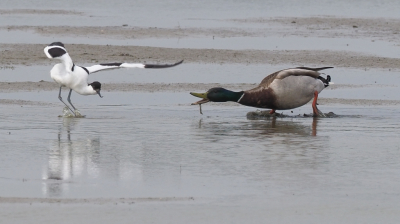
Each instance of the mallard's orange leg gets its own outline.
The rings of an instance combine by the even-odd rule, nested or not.
[[[318,110],[316,104],[317,106],[318,91],[315,91],[314,94],[314,99],[312,104],[313,112],[313,116],[315,117],[319,115]]]
[[[275,109],[273,109],[268,113],[270,114],[274,114],[275,113]]]

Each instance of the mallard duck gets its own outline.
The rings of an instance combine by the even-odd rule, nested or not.
[[[284,110],[296,108],[304,105],[307,103],[314,97],[312,105],[314,116],[318,116],[317,102],[318,94],[325,88],[331,84],[333,84],[329,75],[324,79],[319,71],[333,67],[310,68],[306,67],[297,67],[278,71],[265,77],[257,87],[246,91],[235,92],[219,87],[211,88],[205,93],[196,93],[192,92],[189,94],[203,99],[191,105],[200,105],[200,113],[201,111],[201,104],[209,102],[223,102],[232,101],[247,106],[272,109],[269,114],[274,114],[277,110]]]

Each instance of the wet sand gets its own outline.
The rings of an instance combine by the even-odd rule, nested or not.
[[[358,38],[367,38],[372,41],[379,40],[391,41],[400,44],[400,22],[398,19],[376,18],[310,17],[285,17],[279,18],[274,17],[272,18],[257,18],[237,19],[225,20],[239,24],[256,24],[260,26],[256,28],[241,26],[236,28],[232,27],[222,28],[202,28],[182,27],[178,26],[173,28],[131,26],[127,24],[122,24],[119,26],[100,26],[102,27],[88,26],[79,27],[71,26],[8,26],[0,27],[0,29],[11,31],[32,31],[44,36],[49,35],[84,36],[133,39],[138,38],[177,38],[200,37],[228,38],[233,37],[264,37],[272,32],[276,35],[288,36],[319,37],[341,38],[345,37]],[[82,13],[69,11],[53,10],[22,10],[14,11],[0,11],[0,14],[11,13],[64,14],[73,14],[78,15]],[[211,19],[207,21],[219,21]],[[191,20],[196,21],[196,19]]]
[[[400,20],[380,18],[346,18],[324,17],[288,18],[255,18],[226,20],[233,24],[256,24],[261,27],[254,28],[242,26],[236,27],[204,28],[180,27],[168,28],[146,27],[136,27],[125,24],[118,26],[81,27],[77,26],[0,26],[0,30],[12,31],[34,32],[43,36],[51,35],[60,37],[64,36],[101,38],[118,39],[169,39],[201,38],[205,39],[243,37],[264,37],[272,34],[283,38],[291,36],[302,38],[316,37],[321,38],[340,38],[367,39],[372,43],[380,40],[390,42],[395,46],[400,46],[399,29]],[[272,65],[285,64],[316,66],[330,66],[369,69],[373,68],[386,69],[399,69],[400,61],[399,57],[382,57],[374,55],[351,51],[319,50],[256,50],[202,49],[188,48],[182,49],[144,46],[120,46],[113,44],[98,45],[94,44],[72,44],[66,43],[67,48],[73,59],[81,64],[116,61],[169,62],[184,59],[186,63],[215,63],[268,64]],[[3,55],[0,59],[0,66],[21,65],[49,65],[53,63],[43,55],[42,50],[49,43],[37,44],[0,44],[0,50]],[[45,10],[39,11],[28,10],[10,11],[3,11],[3,13],[35,13],[39,14],[57,13],[57,10]],[[69,14],[80,15],[80,12],[61,11],[60,14]]]
[[[235,22],[247,24],[261,24],[268,25],[275,24],[288,29],[283,29],[278,33],[285,35],[291,35],[311,37],[311,36],[326,37],[336,37],[367,38],[371,40],[371,41],[380,40],[392,41],[398,44],[400,41],[399,35],[400,31],[400,22],[398,19],[380,18],[355,18],[333,17],[328,16],[324,17],[293,17],[289,18],[285,17],[279,18],[259,18],[237,19],[230,20]]]
[[[278,50],[274,51],[264,50],[230,50],[208,49],[177,49],[153,47],[131,46],[91,45],[69,44],[66,47],[73,60],[82,65],[89,63],[98,63],[126,61],[127,62],[131,61],[151,63],[172,63],[184,59],[184,63],[203,63],[220,64],[224,63],[229,64],[233,63],[248,64],[270,64],[268,65],[288,64],[297,65],[293,67],[306,65],[310,67],[323,66],[330,66],[369,69],[373,68],[384,69],[400,69],[400,59],[365,55],[354,52],[339,52],[324,50],[311,51],[303,50]],[[0,59],[0,65],[4,66],[27,65],[50,65],[55,63],[47,59],[43,53],[43,48],[48,45],[44,43],[43,45],[35,44],[0,44],[0,50],[3,56]]]

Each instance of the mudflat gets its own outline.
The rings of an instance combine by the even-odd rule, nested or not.
[[[149,1],[74,1],[60,8],[54,1],[42,0],[34,3],[16,0],[0,7],[0,143],[0,223],[88,223],[133,223],[260,223],[264,222],[281,223],[400,223],[399,196],[399,140],[400,82],[400,20],[397,1],[331,2],[266,1],[245,3],[220,1],[190,2],[168,1],[164,3]],[[312,111],[309,104],[293,110],[280,111],[284,116],[261,119],[246,119],[246,113],[258,110],[233,103],[209,103],[202,105],[202,116],[198,106],[191,106],[197,99],[188,92],[204,92],[213,87],[219,86],[237,91],[254,88],[267,75],[282,69],[299,66],[317,67],[332,66],[336,68],[323,71],[332,77],[333,84],[321,92],[318,102],[321,111],[336,114],[329,118],[313,118],[306,115]],[[75,64],[83,66],[109,62],[173,63],[183,59],[184,63],[174,68],[158,70],[122,69],[93,74],[88,79],[102,82],[103,97],[72,95],[72,101],[85,117],[81,118],[60,118],[64,106],[58,99],[59,86],[50,79],[49,71],[57,61],[48,59],[43,52],[44,47],[55,41],[63,42]],[[61,95],[66,99],[67,89]]]

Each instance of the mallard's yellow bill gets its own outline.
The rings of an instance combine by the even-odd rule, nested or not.
[[[199,105],[209,102],[209,100],[207,98],[207,93],[196,93],[190,92],[191,95],[201,98],[203,98],[203,99],[194,103],[191,104],[193,105]]]

